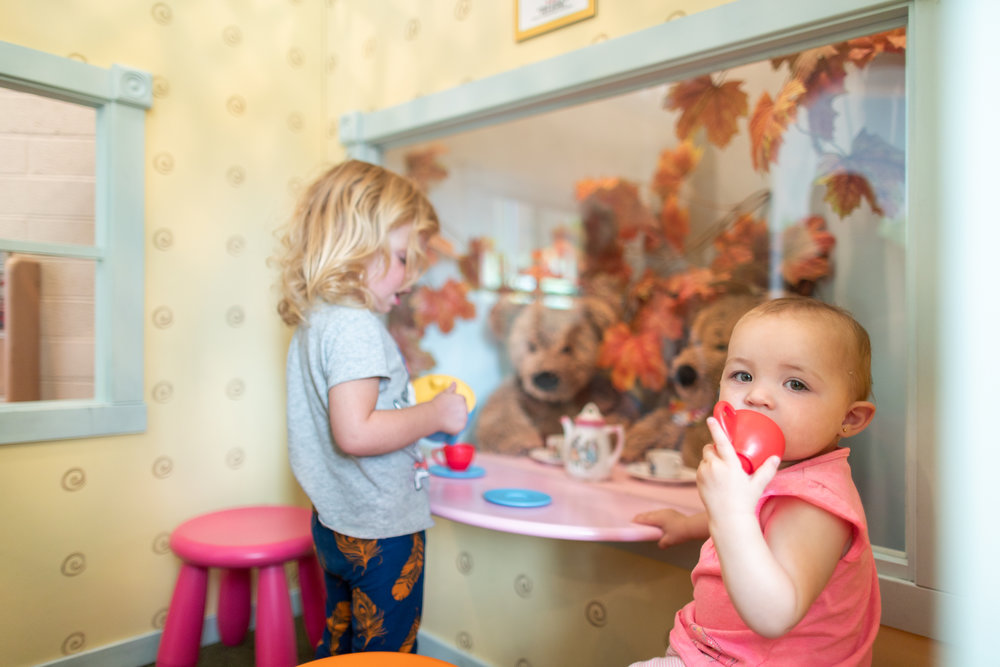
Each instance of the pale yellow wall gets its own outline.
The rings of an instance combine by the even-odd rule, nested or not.
[[[288,471],[284,449],[283,360],[288,333],[274,313],[273,275],[264,262],[273,249],[273,231],[287,212],[296,189],[325,161],[343,158],[335,123],[343,112],[382,108],[657,24],[672,17],[726,3],[721,0],[600,0],[596,18],[518,44],[513,41],[513,0],[299,0],[240,2],[97,0],[43,0],[0,5],[0,39],[103,66],[118,62],[152,72],[156,94],[147,124],[145,381],[150,427],[141,435],[0,447],[0,585],[5,603],[0,609],[0,665],[31,665],[133,638],[161,628],[178,563],[166,548],[167,534],[179,521],[201,511],[254,502],[305,502]],[[675,608],[691,597],[687,572],[606,545],[546,540],[501,534],[442,521],[429,534],[425,629],[490,664],[618,664],[657,653]]]

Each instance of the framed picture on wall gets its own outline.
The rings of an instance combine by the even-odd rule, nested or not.
[[[521,41],[562,27],[582,20],[594,17],[596,13],[596,0],[514,0],[515,6],[515,33],[516,41]]]

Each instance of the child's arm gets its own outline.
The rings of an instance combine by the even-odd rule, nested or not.
[[[762,531],[754,509],[764,488],[774,476],[779,462],[774,456],[751,476],[745,474],[730,442],[713,418],[708,421],[716,446],[707,448],[698,471],[699,491],[708,511],[710,532],[721,564],[723,582],[739,615],[749,627],[762,636],[773,638],[783,635],[801,620],[827,583],[851,536],[849,524],[817,507],[799,499],[779,497],[770,501],[763,511],[770,513],[766,535]]]
[[[379,386],[379,378],[366,378],[338,384],[330,388],[328,396],[330,425],[334,440],[345,453],[356,456],[378,455],[398,450],[423,437],[442,431],[452,434],[462,432],[469,417],[464,397],[456,393],[454,384],[430,401],[400,409],[375,410]]]
[[[657,543],[660,549],[694,539],[703,540],[709,538],[708,517],[706,511],[691,515],[685,515],[675,510],[668,508],[639,513],[631,520],[637,523],[659,527],[664,532]]]

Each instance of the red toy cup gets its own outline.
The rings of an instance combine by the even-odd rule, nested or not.
[[[728,402],[719,401],[714,408],[713,415],[731,441],[745,471],[749,474],[758,468],[771,456],[783,456],[785,448],[784,436],[779,426],[767,416],[752,410],[735,410]]]
[[[431,458],[439,465],[446,467],[451,470],[460,472],[466,470],[473,460],[475,449],[473,445],[466,443],[458,443],[436,448],[431,451]]]

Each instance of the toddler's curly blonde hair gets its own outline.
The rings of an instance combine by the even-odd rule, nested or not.
[[[291,219],[280,235],[281,252],[273,260],[280,270],[278,313],[286,324],[297,325],[306,321],[309,309],[318,301],[370,308],[373,302],[366,285],[365,271],[371,259],[380,257],[380,266],[389,266],[388,233],[409,222],[413,225],[407,250],[405,287],[411,286],[427,267],[426,243],[440,228],[434,207],[412,181],[379,166],[351,159],[331,168],[314,181],[300,198]]]

